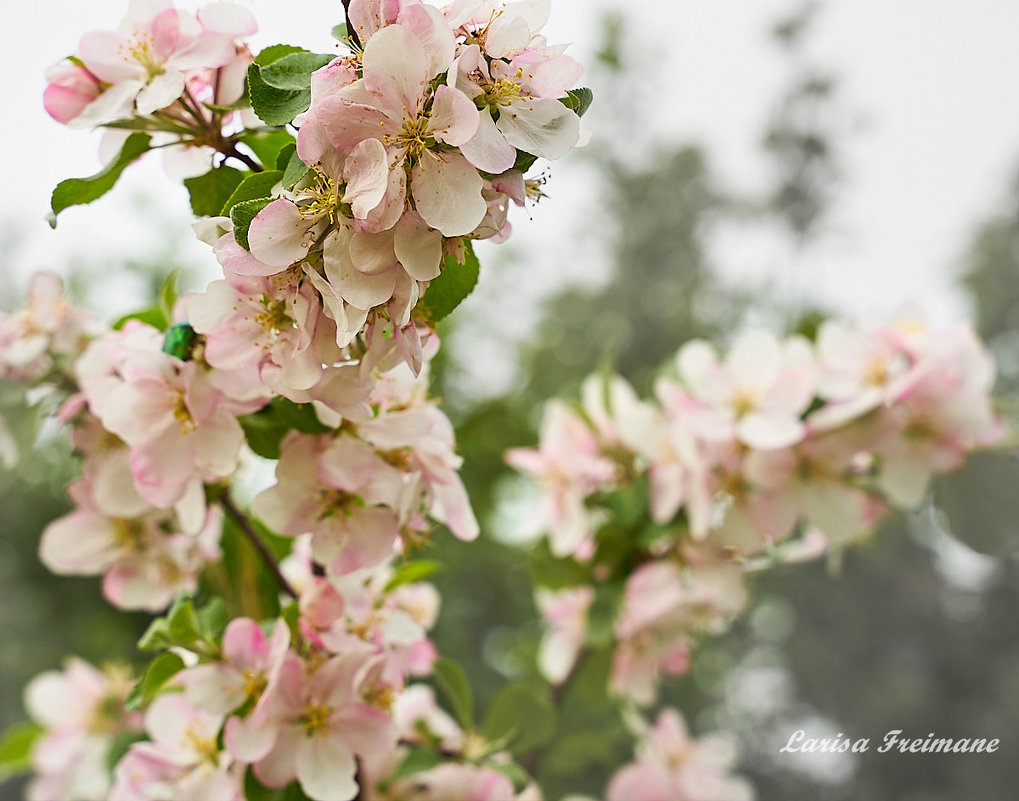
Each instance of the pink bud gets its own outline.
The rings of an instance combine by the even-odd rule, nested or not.
[[[60,123],[68,123],[80,115],[85,108],[100,95],[99,80],[86,69],[69,61],[64,61],[48,69],[46,76],[48,84],[44,92],[44,107],[48,114]]]

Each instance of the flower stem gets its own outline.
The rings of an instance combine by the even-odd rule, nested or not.
[[[296,599],[298,594],[282,574],[274,556],[268,546],[255,530],[247,516],[239,509],[228,492],[224,492],[219,499],[220,504],[230,517],[232,517],[246,537],[256,549],[284,592]]]

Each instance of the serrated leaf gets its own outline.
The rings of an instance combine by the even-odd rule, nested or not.
[[[415,309],[415,314],[426,323],[433,325],[449,315],[474,289],[479,277],[480,265],[471,244],[466,242],[464,264],[459,264],[452,255],[444,260],[441,273],[437,278],[433,279]]]
[[[994,451],[971,454],[965,466],[954,472],[937,478],[933,486],[933,502],[945,514],[952,534],[959,540],[980,553],[1001,557],[1015,553],[1019,548],[1019,537],[1015,524],[1019,517],[1019,459],[1010,453]]]
[[[219,215],[228,198],[232,195],[244,178],[244,173],[239,170],[225,166],[220,166],[201,176],[187,179],[183,182],[189,193],[190,200],[193,213],[198,216],[215,216]]]
[[[268,85],[274,88],[288,90],[310,90],[311,74],[334,60],[335,56],[306,52],[290,54],[261,67],[260,74],[263,81]]]
[[[308,109],[310,105],[311,95],[310,89],[290,90],[272,87],[261,78],[261,67],[256,63],[249,65],[248,78],[248,90],[252,109],[261,120],[270,126],[282,126],[291,123],[295,117]]]
[[[235,205],[230,210],[230,217],[233,224],[233,231],[234,237],[238,244],[245,249],[249,251],[248,233],[251,223],[261,210],[272,202],[271,197],[241,202]]]
[[[563,103],[581,117],[586,113],[593,101],[593,93],[591,89],[584,87],[568,91],[565,97],[560,99]]]
[[[29,772],[32,770],[31,753],[33,744],[43,732],[42,727],[32,723],[25,722],[16,724],[5,731],[0,741],[0,783],[14,776]]]
[[[268,65],[279,59],[294,53],[310,52],[305,49],[297,46],[285,44],[276,44],[268,46],[259,52],[259,54],[253,60],[256,65]]]
[[[135,710],[140,709],[155,697],[159,690],[174,676],[185,667],[184,663],[181,657],[175,653],[167,652],[155,658],[140,681],[134,686],[126,701],[125,705],[128,709]]]
[[[423,581],[440,571],[442,567],[442,563],[436,560],[415,560],[404,564],[397,568],[392,577],[386,585],[386,593],[400,586]]]
[[[132,163],[151,148],[151,137],[144,133],[133,133],[128,137],[117,156],[99,172],[87,178],[68,179],[60,182],[53,192],[51,200],[52,215],[50,221],[51,227],[56,227],[56,216],[62,211],[71,206],[88,204],[107,193],[114,186],[126,167]]]
[[[433,672],[435,683],[441,691],[454,715],[465,730],[472,730],[474,723],[474,708],[472,691],[466,674],[461,666],[453,660],[446,658],[440,658],[433,663]]]
[[[549,701],[540,695],[534,687],[520,682],[506,687],[497,694],[490,705],[482,730],[485,737],[490,743],[506,742],[511,751],[518,753],[538,747],[554,738],[557,724],[557,713]]]
[[[266,199],[271,199],[272,188],[279,182],[283,175],[281,171],[274,170],[250,174],[239,184],[224,204],[220,213],[226,216],[231,215],[231,210],[235,205],[248,201]]]

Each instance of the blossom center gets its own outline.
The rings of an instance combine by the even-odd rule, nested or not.
[[[342,195],[340,182],[330,177],[316,169],[315,183],[308,190],[308,202],[300,207],[301,216],[307,218],[315,218],[325,216],[333,223],[337,223],[337,213],[341,206],[341,199]]]
[[[305,709],[300,721],[304,728],[307,735],[311,736],[327,726],[333,711],[333,707],[327,705],[311,702]]]
[[[126,45],[121,45],[119,49],[121,56],[128,60],[134,61],[145,69],[150,79],[166,73],[164,66],[158,62],[154,52],[155,44],[153,35],[135,31]]]

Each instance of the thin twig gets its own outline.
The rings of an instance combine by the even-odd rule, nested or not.
[[[228,158],[234,158],[243,163],[254,172],[262,172],[264,168],[249,156],[238,150],[235,143],[230,140],[215,148],[221,153]]]
[[[237,506],[228,492],[224,492],[219,499],[219,503],[224,509],[235,521],[251,543],[259,553],[263,560],[278,582],[282,590],[294,598],[298,598],[298,594],[282,574],[276,561],[275,557],[267,545],[258,534],[246,516]]]

